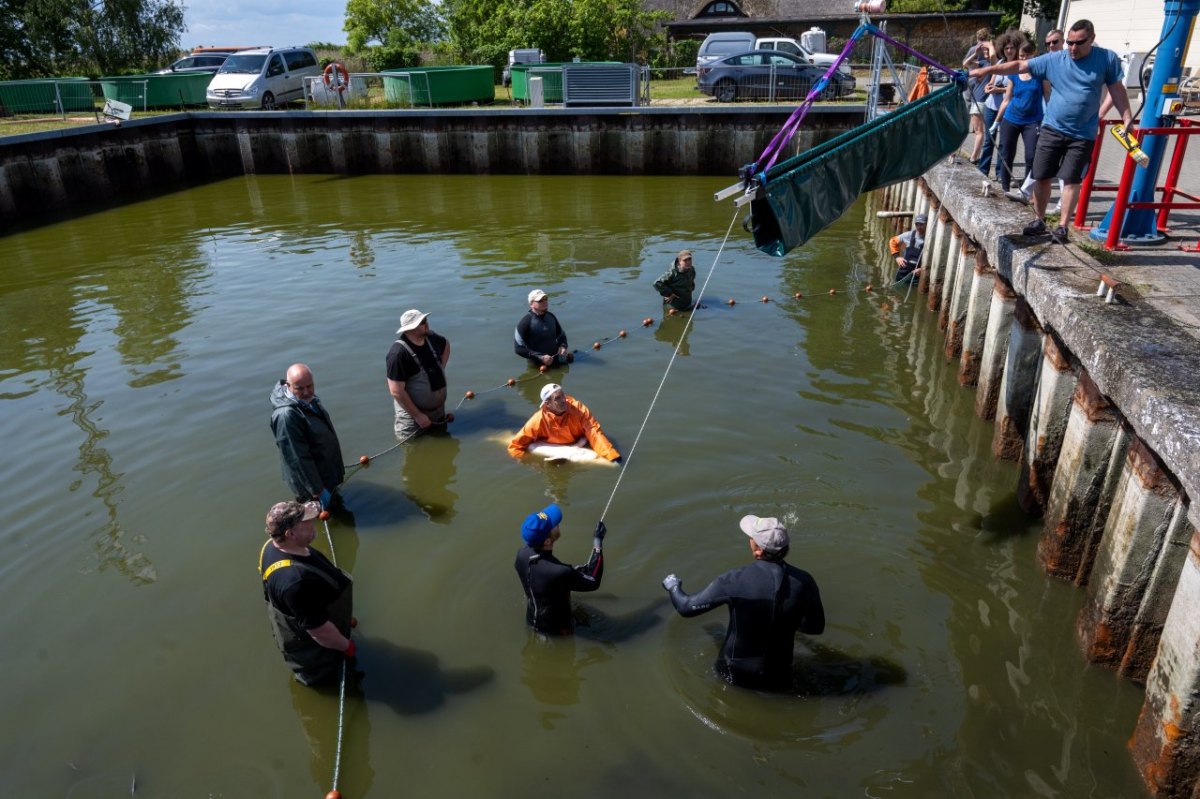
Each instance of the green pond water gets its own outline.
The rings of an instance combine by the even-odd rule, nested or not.
[[[733,208],[711,196],[733,178],[278,176],[231,180],[5,237],[0,284],[0,417],[3,421],[2,636],[0,795],[16,797],[321,797],[332,786],[338,695],[295,686],[269,635],[256,566],[266,508],[286,495],[269,426],[269,391],[292,361],[308,362],[351,462],[395,443],[383,364],[402,310],[419,307],[451,342],[450,404],[472,389],[447,437],[420,439],[353,473],[343,490],[353,517],[330,523],[337,561],[354,574],[362,689],[348,693],[339,786],[345,797],[489,796],[1137,797],[1145,794],[1125,747],[1141,705],[1140,689],[1084,662],[1073,631],[1083,592],[1044,577],[1035,554],[1039,527],[1015,508],[1016,468],[990,456],[991,425],[976,419],[930,314],[913,298],[860,288],[879,279],[881,239],[865,203],[784,260],[758,254],[738,225],[721,252]],[[829,623],[824,636],[797,639],[798,695],[768,696],[725,686],[710,674],[725,611],[690,620],[674,616],[658,581],[673,570],[691,591],[750,557],[736,520],[749,512],[783,517],[793,530],[791,559],[819,581]],[[532,287],[544,288],[581,357],[553,378],[589,405],[628,460],[624,470],[512,460],[501,443],[532,413],[543,378],[512,354],[512,331]],[[581,563],[610,496],[604,587],[578,602],[590,621],[574,639],[541,642],[528,634],[514,564],[521,518],[555,499],[566,511],[559,557]],[[651,284],[681,247],[692,248],[708,297],[660,386],[686,321],[664,316]]]

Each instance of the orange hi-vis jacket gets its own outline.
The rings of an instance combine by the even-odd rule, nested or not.
[[[610,461],[619,458],[620,454],[613,446],[586,406],[572,397],[566,396],[567,408],[562,414],[555,414],[542,407],[535,412],[508,446],[509,454],[518,458],[524,455],[529,445],[538,442],[563,445],[572,445],[581,438],[585,438],[592,449],[600,456]]]

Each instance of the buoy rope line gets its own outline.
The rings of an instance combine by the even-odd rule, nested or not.
[[[502,389],[509,389],[521,383],[527,383],[531,380],[546,379],[547,367],[542,366],[538,373],[529,374],[525,377],[517,378],[509,378],[502,383],[477,391],[467,391],[457,402],[449,415],[448,421],[454,421],[454,414],[465,403],[470,399]],[[356,474],[378,458],[398,449],[425,431],[420,430],[410,434],[385,449],[370,455],[361,456],[356,463],[348,463],[343,465],[349,472],[341,483],[343,487]],[[727,245],[733,228],[731,223],[730,229],[726,230],[725,238],[721,240],[721,245],[706,278],[696,299],[695,311],[701,311],[708,307],[701,302],[708,287],[708,282],[712,280],[716,265]],[[666,368],[670,371],[671,366],[679,353],[679,348],[683,346],[683,338],[691,328],[691,319],[696,313],[691,313],[684,327],[683,334],[677,343]],[[628,337],[625,330],[620,330],[617,334],[597,341],[592,344],[592,349],[598,350],[613,342]],[[773,299],[764,294],[760,301],[764,306],[772,301],[783,302],[790,300],[804,300],[806,295],[802,292],[797,292],[788,297]],[[576,349],[571,352],[576,356],[576,360],[586,359],[590,354],[587,350]],[[652,328],[654,321],[651,317],[642,319],[641,328]],[[629,457],[625,457],[622,469],[617,477],[617,485],[620,486],[620,479],[625,473],[624,467],[629,464]],[[885,292],[898,286],[902,281],[898,281],[879,287]],[[876,289],[871,283],[866,283],[861,290],[869,294],[874,293]],[[833,288],[828,291],[829,296],[852,294],[837,289]],[[725,301],[725,305],[737,305],[737,300],[730,299]],[[858,269],[856,264],[852,277],[858,279]],[[676,316],[677,312],[672,309],[667,311],[668,316]],[[635,449],[630,449],[628,456],[632,457]],[[642,429],[638,429],[638,438],[641,437]],[[634,438],[634,447],[637,447],[637,438]],[[655,392],[654,401],[658,398],[658,392]],[[649,410],[654,410],[653,400]],[[643,420],[642,427],[646,426],[647,421]],[[616,494],[616,486],[612,490]],[[666,378],[666,373],[664,373],[664,381]],[[647,413],[647,420],[649,419],[649,413]],[[661,391],[662,384],[658,387]],[[611,496],[608,500],[612,503]],[[604,509],[607,511],[607,504]],[[734,222],[738,221],[734,217]],[[912,287],[910,282],[910,291]]]
[[[665,369],[629,451],[622,464],[609,497],[600,516],[600,522],[606,517],[624,475],[633,459],[638,444],[665,384],[672,367],[675,362],[695,316],[703,307],[702,302],[705,292],[740,214],[740,209],[735,209],[732,219],[703,284],[695,300],[694,310],[689,314],[670,359]]]

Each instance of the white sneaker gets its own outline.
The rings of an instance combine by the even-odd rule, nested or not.
[[[1059,203],[1047,210],[1047,213],[1054,214],[1061,214],[1061,203]]]
[[[1006,197],[1011,200],[1026,205],[1028,205],[1030,201],[1030,196],[1020,189],[1014,189],[1005,193]]]

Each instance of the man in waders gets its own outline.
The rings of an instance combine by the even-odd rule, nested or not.
[[[430,330],[427,320],[428,314],[411,308],[402,314],[397,339],[386,355],[387,385],[394,400],[395,414],[394,431],[398,440],[405,441],[434,426],[444,427],[447,421],[445,407],[447,384],[444,370],[451,354],[448,340]]]
[[[927,225],[927,215],[918,213],[913,220],[913,228],[905,232],[893,237],[889,240],[889,251],[897,267],[894,279],[895,284],[918,279],[921,272],[920,261],[923,250]]]
[[[678,253],[671,267],[654,283],[654,287],[663,298],[663,303],[678,311],[691,311],[694,305],[692,296],[695,286],[695,273],[692,254],[689,250],[683,250]]]
[[[319,499],[323,507],[341,504],[337,491],[345,476],[339,441],[330,416],[315,394],[315,382],[311,370],[304,363],[295,363],[287,370],[286,379],[279,381],[271,393],[272,413],[270,424],[280,453],[283,478],[299,502]]]
[[[748,537],[754,561],[751,565],[722,574],[700,592],[690,595],[682,590],[680,579],[672,573],[662,583],[679,615],[692,617],[725,605],[729,607],[729,625],[715,668],[718,674],[732,684],[755,689],[782,690],[790,686],[795,633],[821,634],[825,626],[824,612],[817,585],[811,575],[784,562],[789,549],[788,531],[777,519],[747,515],[740,521],[740,528]]]
[[[352,580],[318,551],[309,547],[316,534],[315,521],[320,511],[320,504],[289,501],[273,505],[266,516],[266,530],[269,538],[260,551],[259,569],[272,633],[279,649],[298,682],[308,686],[334,682],[339,679],[344,659],[355,657],[355,646],[351,638]]]

